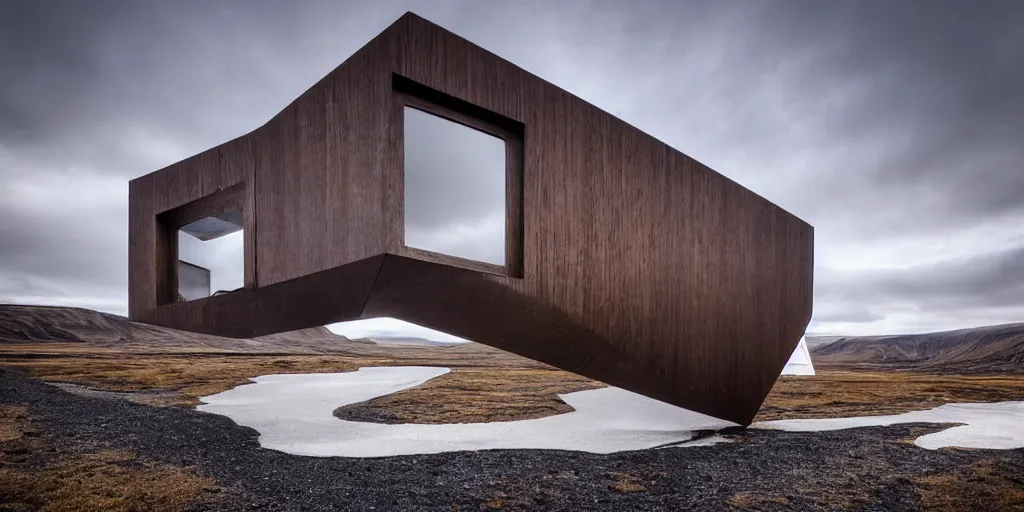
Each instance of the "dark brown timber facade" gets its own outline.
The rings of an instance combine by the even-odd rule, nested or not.
[[[407,13],[257,130],[130,182],[130,317],[136,321],[232,337],[249,337],[355,319],[390,316],[451,333],[696,411],[743,424],[750,423],[808,325],[812,309],[813,227],[754,193],[630,125],[489,52],[413,14]],[[407,247],[404,239],[403,110],[409,105],[497,136],[507,143],[505,265],[472,261]],[[194,271],[178,265],[177,230],[197,220],[218,215],[244,229],[244,287],[192,300],[182,300],[177,273]]]

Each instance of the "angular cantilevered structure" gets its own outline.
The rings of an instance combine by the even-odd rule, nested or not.
[[[130,182],[130,316],[133,320],[203,333],[243,338],[367,317],[395,317],[483,343],[683,407],[748,425],[806,329],[812,310],[813,227],[761,197],[615,117],[412,13],[407,13],[257,130]],[[499,259],[473,258],[410,241],[411,194],[453,185],[408,178],[415,162],[406,140],[410,123],[422,114],[488,135],[500,158],[498,187],[483,195],[501,204]],[[183,255],[195,241],[236,238],[238,242],[237,285],[210,284],[217,269]]]

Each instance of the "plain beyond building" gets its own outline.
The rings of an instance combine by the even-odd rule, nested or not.
[[[813,229],[807,223],[691,158],[575,96],[440,27],[410,13],[404,15],[257,130],[130,182],[129,303],[132,320],[224,336],[247,337],[364,318],[393,317],[483,343],[670,403],[741,424],[752,420],[808,325],[812,308]],[[205,228],[233,230],[236,265],[222,268],[182,258],[178,231],[203,219]],[[179,261],[193,264],[184,276]]]

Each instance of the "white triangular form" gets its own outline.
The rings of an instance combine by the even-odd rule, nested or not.
[[[781,375],[815,375],[815,371],[809,353],[805,338],[802,337],[783,370]]]

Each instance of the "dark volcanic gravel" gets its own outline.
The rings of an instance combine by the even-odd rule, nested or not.
[[[300,457],[259,448],[258,433],[220,416],[179,408],[159,408],[113,399],[85,397],[0,369],[0,404],[25,404],[48,438],[132,450],[147,457],[172,464],[196,467],[197,472],[214,478],[229,491],[216,510],[487,510],[491,508],[558,510],[729,510],[732,503],[751,503],[759,510],[813,509],[918,510],[922,505],[915,488],[915,479],[927,475],[967,474],[965,468],[977,461],[992,459],[1024,473],[1024,450],[925,450],[902,441],[921,434],[921,426],[896,426],[821,433],[788,433],[752,430],[736,434],[737,442],[702,447],[649,450],[608,455],[544,450],[503,450],[365,459]]]

